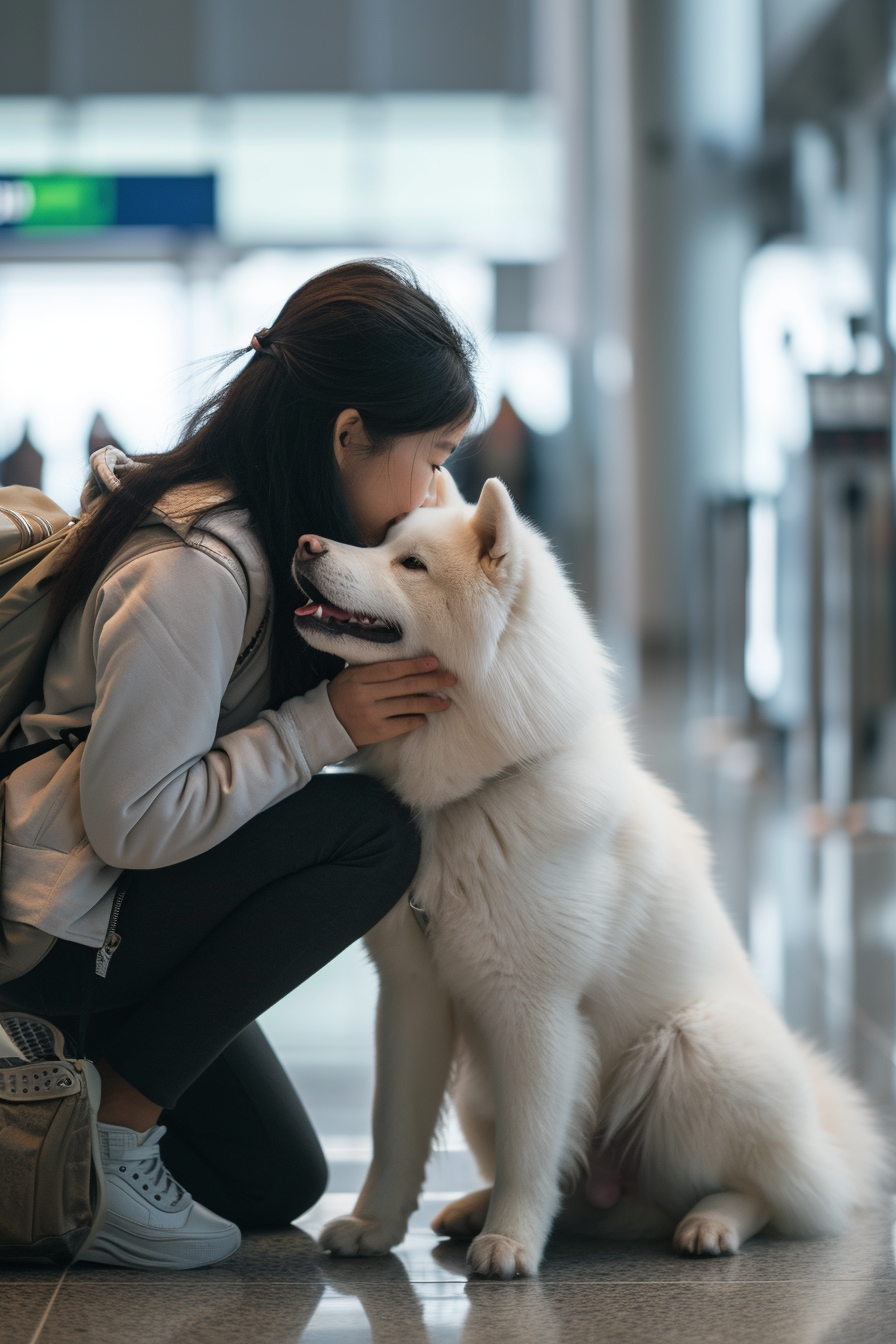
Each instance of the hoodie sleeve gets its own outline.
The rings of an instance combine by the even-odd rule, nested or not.
[[[80,770],[81,809],[87,839],[103,861],[113,867],[145,869],[168,866],[207,851],[260,812],[303,787],[317,771],[356,752],[356,747],[332,711],[325,681],[305,695],[292,698],[244,728],[216,737],[222,699],[240,650],[247,608],[243,592],[229,570],[195,547],[179,546],[134,558],[110,577],[99,592],[93,638],[96,669],[96,704]]]

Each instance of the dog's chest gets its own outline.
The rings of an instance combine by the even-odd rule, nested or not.
[[[484,785],[469,797],[421,814],[422,854],[411,897],[426,935],[437,976],[455,1001],[475,1018],[498,989],[551,993],[559,987],[576,996],[605,977],[627,936],[618,862],[614,856],[611,825],[606,823],[599,803],[591,805],[582,787],[574,795],[557,787],[556,777],[530,768]]]
[[[414,885],[412,903],[422,915],[420,921],[433,939],[458,937],[466,941],[505,932],[524,920],[530,929],[548,918],[545,868],[547,857],[537,835],[524,826],[524,812],[515,807],[507,787],[500,794],[495,786],[493,792],[483,788],[473,797],[439,808],[421,818],[422,855]]]
[[[477,899],[484,894],[484,888],[514,865],[514,829],[498,811],[481,799],[477,806],[471,799],[463,799],[425,814],[421,820],[422,851],[416,886],[431,904],[433,917],[444,903],[459,899]]]

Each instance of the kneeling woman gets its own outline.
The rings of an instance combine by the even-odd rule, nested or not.
[[[418,729],[451,704],[437,692],[456,680],[431,657],[350,668],[308,649],[294,632],[291,560],[303,532],[371,546],[407,511],[434,502],[437,472],[464,433],[476,404],[469,347],[431,299],[400,269],[355,262],[321,274],[291,296],[272,327],[253,338],[248,364],[193,418],[181,443],[168,453],[131,458],[111,447],[93,454],[81,522],[63,546],[52,599],[65,618],[46,665],[42,701],[31,704],[5,747],[37,743],[89,724],[84,745],[50,751],[14,771],[7,783],[2,914],[56,935],[49,953],[30,971],[0,988],[1,1004],[52,1019],[97,1062],[104,1085],[99,1119],[109,1206],[103,1230],[83,1258],[135,1267],[194,1267],[223,1259],[239,1246],[240,1229],[285,1225],[318,1200],[327,1178],[323,1154],[303,1107],[254,1019],[377,923],[409,887],[419,860],[419,838],[410,813],[375,780],[346,773],[317,774],[362,746]]]

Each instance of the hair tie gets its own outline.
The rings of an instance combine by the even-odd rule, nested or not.
[[[260,339],[267,336],[270,329],[266,328],[262,328],[253,336],[247,349],[251,348],[258,353],[273,355],[273,352],[267,349],[260,344]]]

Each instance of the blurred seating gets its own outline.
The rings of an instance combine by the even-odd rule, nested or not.
[[[30,439],[27,424],[17,448],[0,462],[0,485],[5,486],[20,485],[41,489],[43,458]]]
[[[101,412],[97,411],[88,438],[88,457],[94,452],[106,446],[111,446],[122,449],[122,444],[111,433]]]

